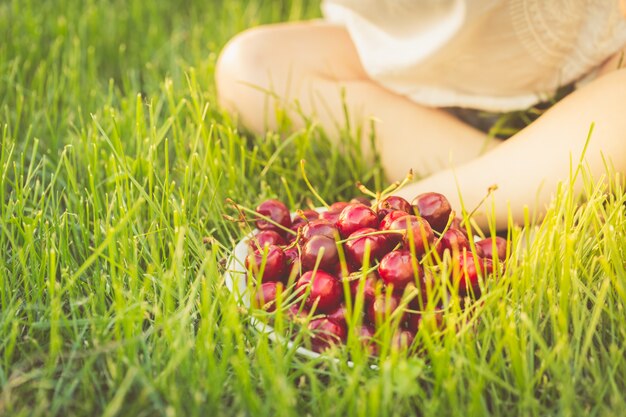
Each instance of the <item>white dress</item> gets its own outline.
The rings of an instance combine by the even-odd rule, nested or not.
[[[595,69],[626,45],[626,21],[620,9],[619,0],[325,0],[322,7],[326,19],[346,27],[354,42],[363,65],[370,77],[378,83],[423,105],[439,107],[463,107],[497,112],[524,109],[552,96],[557,87],[592,77]]]

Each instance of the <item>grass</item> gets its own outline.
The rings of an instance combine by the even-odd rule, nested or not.
[[[169,2],[66,0],[39,2],[8,0],[0,4],[0,173],[0,416],[83,415],[124,416],[303,415],[620,415],[626,407],[626,221],[624,185],[611,176],[605,182],[577,173],[586,183],[583,204],[564,182],[543,223],[511,230],[515,248],[508,271],[488,288],[478,317],[455,332],[424,331],[418,338],[425,349],[417,357],[390,350],[373,367],[357,350],[331,352],[340,362],[305,359],[250,329],[250,314],[236,305],[223,283],[223,261],[245,231],[221,216],[229,211],[227,196],[249,207],[268,197],[282,198],[294,208],[314,199],[299,172],[298,162],[305,158],[310,181],[328,202],[359,194],[352,184],[358,179],[377,189],[385,184],[380,168],[366,165],[346,131],[344,153],[328,146],[328,138],[318,130],[269,132],[262,139],[241,132],[216,105],[213,75],[217,54],[228,38],[245,28],[263,23],[318,16],[318,2],[299,0],[276,2],[232,0]],[[455,326],[463,321],[462,311],[452,311],[445,319]],[[349,353],[355,361],[352,368],[344,363]]]

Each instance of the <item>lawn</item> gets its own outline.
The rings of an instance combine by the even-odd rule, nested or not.
[[[247,230],[223,215],[235,215],[226,198],[250,208],[269,197],[281,198],[293,208],[316,202],[299,169],[299,160],[306,159],[308,179],[328,202],[357,196],[356,180],[378,190],[389,182],[379,165],[366,163],[354,143],[358,130],[343,132],[341,149],[331,148],[326,134],[314,127],[292,133],[284,113],[276,111],[283,129],[254,138],[217,106],[213,74],[219,49],[238,31],[264,23],[320,16],[318,1],[207,0],[203,1],[4,0],[0,8],[0,415],[10,416],[322,416],[417,415],[421,416],[516,415],[621,415],[626,409],[626,200],[623,183],[607,169],[606,181],[589,177],[574,155],[571,180],[563,183],[541,224],[531,218],[508,233],[515,247],[506,272],[491,284],[472,319],[456,309],[445,319],[453,331],[423,331],[419,356],[393,350],[372,361],[353,347],[328,353],[329,358],[308,359],[258,333],[250,326],[250,312],[238,306],[224,284],[224,261]],[[582,200],[572,192],[572,178],[582,178],[586,185]]]

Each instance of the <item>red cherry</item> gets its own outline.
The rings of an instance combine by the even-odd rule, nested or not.
[[[337,226],[342,237],[345,238],[360,229],[367,228],[378,228],[379,222],[375,212],[368,206],[358,203],[349,203],[342,211],[336,223]]]
[[[378,354],[379,349],[377,344],[374,339],[375,331],[374,327],[368,324],[363,324],[359,326],[358,332],[358,336],[359,340],[370,355],[374,355]]]
[[[350,283],[351,295],[353,300],[356,300],[358,296],[363,296],[363,302],[365,306],[367,306],[374,302],[376,298],[376,289],[377,285],[383,285],[379,278],[376,272],[371,272],[364,278],[362,274],[356,279],[352,280]],[[359,288],[360,284],[363,279],[365,279],[363,286],[361,295],[359,293]]]
[[[412,207],[410,203],[405,199],[401,197],[397,196],[389,196],[377,203],[376,209],[378,216],[381,220],[390,213],[394,211],[399,211],[404,212],[408,214],[412,214]]]
[[[423,271],[418,262],[412,255],[410,251],[406,250],[398,250],[390,252],[384,256],[380,262],[378,271],[381,279],[389,286],[393,286],[394,291],[403,291],[409,283],[416,283],[423,275]]]
[[[373,302],[368,307],[366,316],[370,323],[375,324],[379,324],[385,322],[398,308],[400,304],[400,297],[395,294],[386,294],[384,293],[377,296]]]
[[[324,219],[317,219],[311,221],[302,228],[302,237],[305,241],[310,239],[314,236],[324,236],[334,240],[335,236],[339,234],[338,228],[332,223]]]
[[[300,254],[297,246],[294,246],[287,248],[283,251],[285,255],[286,263],[288,267],[293,265],[297,262],[298,262],[300,258]]]
[[[303,321],[307,319],[309,315],[309,311],[303,308],[298,304],[293,304],[286,310],[286,316],[288,320],[299,322],[297,321]]]
[[[336,277],[341,281],[345,279],[350,279],[350,274],[351,274],[356,271],[355,270],[350,264],[346,263],[338,262],[335,267],[332,271],[328,271]],[[346,267],[345,274],[343,269],[344,265]]]
[[[389,251],[389,241],[387,235],[378,234],[370,235],[378,230],[371,228],[363,228],[351,234],[344,246],[347,260],[358,269],[363,266],[366,249],[369,245],[369,265],[373,265],[375,261],[379,260]]]
[[[338,345],[345,341],[346,337],[346,327],[327,318],[318,318],[310,321],[308,327],[313,333],[311,340],[311,344],[314,351],[321,352],[335,345]]]
[[[416,311],[412,311],[406,313],[405,325],[408,330],[410,330],[415,333],[418,331],[422,321],[422,316],[421,312]]]
[[[396,220],[409,215],[407,212],[395,210],[388,213],[381,221],[379,225],[379,230],[389,230],[392,223]],[[390,248],[393,248],[397,245],[402,242],[402,234],[394,233],[390,233],[385,236],[387,236]]]
[[[301,276],[296,285],[296,290],[302,293],[309,289],[308,297],[305,300],[305,305],[309,310],[317,303],[316,312],[327,313],[336,308],[340,303],[343,297],[343,288],[341,282],[336,278],[330,274],[320,270],[315,271],[307,271]]]
[[[304,245],[301,252],[301,262],[304,270],[311,270],[315,268],[316,263],[318,263],[318,267],[326,271],[331,271],[335,270],[336,266],[339,262],[338,252],[335,240],[321,235],[317,235],[310,238]]]
[[[443,310],[437,310],[433,311],[424,311],[426,312],[414,311],[406,314],[405,327],[416,334],[421,327],[426,326],[432,329],[442,329],[444,326],[444,321]]]
[[[329,212],[336,212],[340,213],[349,203],[348,202],[338,201],[340,202],[336,202],[330,205],[328,209]]]
[[[493,260],[496,258],[501,261],[505,260],[507,255],[507,240],[503,238],[498,236],[494,236],[483,239],[475,243],[477,248],[481,248],[483,252],[483,257]]]
[[[440,257],[443,257],[445,251],[448,250],[453,254],[458,253],[464,250],[470,250],[470,243],[468,239],[465,234],[461,231],[457,229],[453,228],[449,228],[441,237],[437,244],[437,251]]]
[[[320,214],[319,218],[327,221],[333,224],[337,224],[336,223],[339,218],[341,212],[333,211],[327,211],[320,213]]]
[[[285,262],[287,274],[286,273],[287,278],[295,277],[300,275],[300,269],[301,265],[300,258],[300,254],[299,250],[297,246],[293,246],[284,250],[285,256]]]
[[[319,213],[314,210],[308,209],[303,211],[299,211],[298,213],[293,216],[292,223],[290,229],[297,232],[299,228],[301,228],[311,221],[319,218]]]
[[[438,232],[442,232],[447,224],[452,210],[449,202],[445,196],[441,194],[433,192],[421,194],[414,198],[412,204],[419,216],[422,217],[428,221],[431,227]]]
[[[359,203],[367,206],[371,206],[372,203],[371,202],[369,198],[364,196],[357,196],[359,197],[355,197],[350,200],[349,203]]]
[[[458,269],[454,267],[453,274],[453,278],[456,282],[458,278],[458,284],[459,294],[466,295],[474,292],[477,296],[480,289],[479,286],[479,277],[484,275],[486,271],[484,265],[483,259],[467,251],[462,251],[458,257]]]
[[[412,331],[404,329],[397,329],[393,335],[391,341],[391,346],[396,349],[407,349],[411,347],[415,338],[415,334]]]
[[[314,220],[319,218],[319,212],[315,210],[311,209],[306,209],[304,210],[300,210],[295,214],[293,216],[295,222],[296,219],[300,219],[308,221]]]
[[[262,249],[266,245],[285,245],[286,243],[284,238],[277,232],[274,230],[268,229],[266,230],[261,230],[253,236],[253,238],[249,240],[249,245],[252,250],[258,250]]]
[[[335,322],[344,325],[348,324],[347,323],[347,313],[348,315],[347,309],[345,303],[341,303],[338,307],[326,315],[326,318],[330,319]]]
[[[286,271],[286,259],[284,251],[278,246],[274,245],[264,246],[263,250],[257,250],[246,257],[245,266],[256,278],[258,282],[278,281],[283,278]]]
[[[409,214],[403,211],[396,210],[390,212],[380,221],[379,228],[381,230],[389,230],[390,225],[396,220],[403,217],[408,216]]]
[[[455,217],[452,221],[449,229],[453,229],[461,231],[469,240],[469,235],[466,228],[462,223],[463,223],[462,219],[458,217]]]
[[[258,287],[257,287],[251,299],[251,303],[252,307],[262,309],[266,311],[271,312],[275,311],[276,307],[276,302],[277,293],[283,292],[284,290],[283,284],[279,282],[267,282]]]
[[[418,216],[409,215],[394,220],[389,226],[389,230],[403,231],[403,243],[407,249],[414,247],[416,256],[420,257],[425,253],[427,249],[434,241],[434,233],[428,222],[424,219]]]
[[[283,202],[275,199],[270,199],[263,202],[256,207],[256,212],[271,219],[275,223],[279,224],[288,229],[291,225],[291,216],[289,210]],[[263,230],[269,229],[281,232],[282,230],[276,225],[261,218],[256,218],[256,225],[258,229]]]
[[[494,270],[494,265],[492,259],[486,258],[482,258],[482,269],[485,275],[493,274]]]

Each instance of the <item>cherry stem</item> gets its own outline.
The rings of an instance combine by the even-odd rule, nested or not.
[[[300,162],[301,170],[303,178],[308,187],[313,194],[322,204],[325,208],[329,208],[329,206],[326,202],[317,192],[310,182],[306,174],[305,169],[305,164],[306,162],[303,158]]]
[[[401,230],[378,230],[380,231],[376,231],[362,234],[358,236],[350,237],[347,238],[342,240],[338,240],[337,243],[344,243],[365,237],[378,235],[395,234],[404,234],[405,232]]]
[[[379,268],[379,264],[377,264],[365,270],[361,270],[353,272],[349,274],[345,277],[344,276],[343,281],[352,282],[358,280],[362,277],[364,276],[366,277],[371,273],[375,271]]]
[[[238,204],[233,200],[227,197],[226,202],[234,206],[238,211],[242,212],[242,211],[253,215],[279,228],[284,231],[293,235],[297,235],[298,233],[276,222],[272,219],[253,210]]]
[[[296,215],[297,216],[302,219],[307,223],[311,222],[310,221],[304,214],[304,211],[301,209],[297,209],[295,213]]]
[[[358,181],[357,181],[355,185],[362,193],[375,199],[378,199],[378,194],[368,189],[365,185]]]
[[[495,184],[488,187],[487,192],[486,194],[471,212],[467,215],[467,219],[470,219],[484,203],[491,194],[498,189],[498,188],[497,184]],[[465,223],[465,217],[461,222],[462,227]]]
[[[397,181],[393,183],[381,192],[379,194],[378,199],[380,200],[392,193],[399,190],[411,181],[413,180],[413,172],[411,168],[405,178],[401,181]]]
[[[296,237],[291,244],[288,245],[284,247],[284,250],[290,249],[295,247],[298,246],[299,243],[301,239],[301,228],[298,228],[296,233]]]
[[[438,245],[443,239],[445,234],[449,229],[451,225],[453,220],[456,216],[455,212],[451,211],[450,215],[445,227],[439,235],[438,239],[432,244],[430,248],[426,251],[420,264],[424,265],[425,262],[432,253],[436,251]]]

